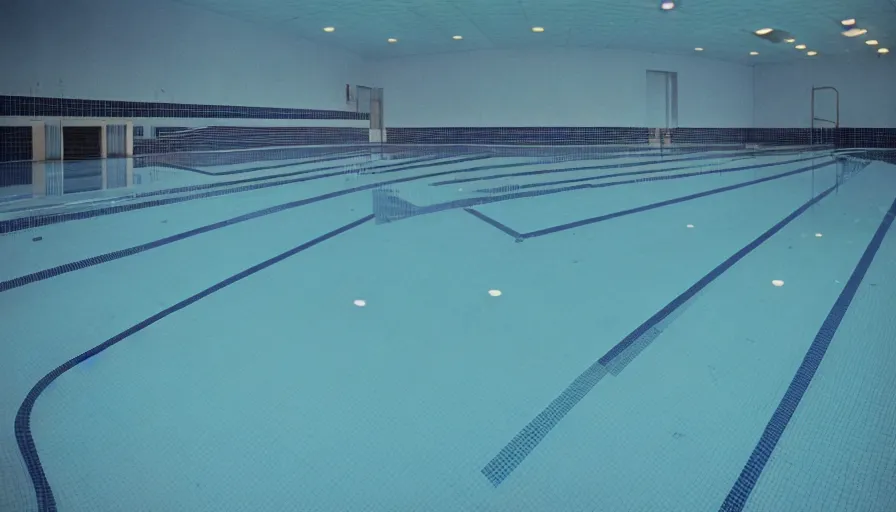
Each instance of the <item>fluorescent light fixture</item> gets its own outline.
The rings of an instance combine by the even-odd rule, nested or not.
[[[662,10],[666,10],[667,11],[671,10],[675,8],[675,3],[671,1],[663,1],[660,6]]]
[[[852,28],[842,32],[845,37],[857,37],[863,35],[867,33],[867,29],[856,28]]]
[[[323,31],[330,33],[335,31],[335,27],[328,26],[323,28]]]
[[[856,20],[851,18],[849,19],[845,19],[841,21],[841,24],[844,26],[852,26],[856,24]]]
[[[397,43],[398,41],[398,39],[394,38],[388,38],[387,41],[389,43]]]
[[[795,46],[795,49],[802,50],[806,49],[806,45],[804,44],[800,44]]]
[[[759,52],[753,51],[752,51],[749,53],[751,56],[755,56],[759,55]]]
[[[890,52],[889,49],[885,48],[880,48],[876,51],[880,54],[886,54]]]
[[[546,30],[542,27],[538,26],[535,26],[531,28],[532,32],[541,33],[545,31]]]
[[[807,54],[809,56],[816,56],[817,54],[817,52],[815,51],[808,51]]]
[[[785,42],[790,44],[795,43],[796,40],[792,38],[787,38],[789,39],[785,39]]]
[[[865,43],[866,45],[875,46],[879,44],[880,43],[876,40],[872,40],[874,39],[870,40],[866,40]]]
[[[760,35],[760,36],[769,34],[769,33],[773,32],[773,28],[761,28],[763,29],[756,30],[755,33],[756,35]]]
[[[700,51],[704,51],[704,49],[700,47],[698,47],[694,49],[696,50],[694,51],[702,52]]]
[[[452,39],[457,40],[462,40],[463,38],[463,37],[459,35],[456,35],[452,37]]]

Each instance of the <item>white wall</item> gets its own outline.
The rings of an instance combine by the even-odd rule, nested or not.
[[[558,49],[544,52],[488,51],[390,59],[371,63],[372,78],[377,86],[384,87],[386,127],[579,126],[646,126],[646,70],[678,72],[679,127],[751,127],[753,120],[753,69],[749,67],[701,58],[606,50]]]
[[[359,83],[364,74],[362,60],[357,55],[286,36],[237,20],[166,0],[1,0],[0,17],[0,94],[100,99],[264,106],[346,110],[344,88],[346,83]]]
[[[889,128],[896,127],[896,60],[890,56],[878,57],[870,56],[854,56],[848,59],[836,59],[819,56],[813,59],[792,63],[775,65],[756,65],[755,72],[754,122],[756,127],[810,127],[810,93],[812,86],[834,86],[840,91],[840,115],[841,127]],[[833,95],[828,91],[820,91],[816,100],[816,117],[833,119],[835,112]],[[831,124],[822,124],[825,128]]]

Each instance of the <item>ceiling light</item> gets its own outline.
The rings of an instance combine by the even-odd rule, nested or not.
[[[876,40],[872,40],[874,39],[865,41],[865,44],[872,46],[878,45],[880,43]]]
[[[795,46],[795,49],[802,50],[806,49],[806,45],[802,44],[800,44]]]
[[[500,290],[496,289],[492,289],[488,291],[488,294],[493,297],[497,297],[502,295],[502,293]]]
[[[760,36],[769,34],[769,33],[773,32],[773,28],[761,28],[763,29],[756,30],[755,33],[756,35],[760,35]]]
[[[365,307],[366,305],[366,301],[362,299],[358,299],[353,301],[353,304],[358,307]]]
[[[772,282],[773,286],[778,287],[780,287],[784,285],[784,281],[783,280],[775,279],[776,280],[772,280]]]
[[[704,51],[704,49],[700,47],[698,47],[694,49],[696,50],[694,51],[702,52],[700,51]]]
[[[822,233],[815,233],[815,237],[820,238],[823,236]]]
[[[841,24],[844,26],[852,26],[856,24],[856,20],[854,19],[845,19],[841,21]]]
[[[876,51],[880,54],[885,54],[889,53],[889,49],[885,48],[880,48]]]
[[[808,51],[807,54],[809,56],[813,56],[817,55],[817,52],[815,51]]]
[[[389,43],[396,43],[399,41],[395,38],[388,38],[387,41]]]
[[[665,1],[661,3],[661,9],[666,11],[671,10],[675,8],[675,3],[671,1]]]
[[[542,27],[538,26],[535,26],[531,28],[532,32],[540,33],[545,31],[546,30]]]
[[[753,51],[752,50],[749,54],[752,56],[760,55],[759,54],[759,52]]]
[[[459,35],[456,35],[452,37],[452,39],[457,40],[462,40],[463,38],[463,37]]]
[[[851,28],[841,33],[846,37],[857,37],[863,35],[867,33],[867,29]]]
[[[323,31],[328,32],[333,32],[335,31],[335,27],[325,27],[324,26]]]
[[[789,39],[785,39],[785,42],[791,44],[795,42],[796,40],[792,38],[787,38]]]

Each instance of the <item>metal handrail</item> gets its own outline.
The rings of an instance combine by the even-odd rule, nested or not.
[[[840,116],[840,112],[839,91],[834,87],[830,86],[814,87],[813,85],[811,92],[811,104],[810,139],[810,145],[814,144],[814,135],[815,121],[820,121],[834,124],[834,128],[839,128]],[[815,92],[820,90],[832,90],[835,92],[836,110],[836,117],[834,121],[822,118],[815,117]]]

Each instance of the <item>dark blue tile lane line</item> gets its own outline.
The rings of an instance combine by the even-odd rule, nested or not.
[[[672,175],[633,179],[608,183],[582,184],[546,190],[535,190],[505,193],[506,194],[461,199],[420,207],[415,214],[429,214],[451,209],[471,207],[518,199],[543,196],[580,190],[606,188],[633,184],[680,179],[706,175],[717,175],[727,173],[788,164],[810,160],[820,160],[817,158],[806,158],[775,163],[760,164],[724,169],[717,169]],[[788,173],[773,176],[769,179],[774,179],[809,170],[813,168],[804,168]],[[528,233],[522,235],[522,239],[537,236]],[[595,177],[588,180],[600,179],[600,177]],[[608,219],[600,218],[597,222]],[[753,183],[748,181],[748,185]]]
[[[132,335],[218,291],[288,258],[372,220],[374,216],[370,214],[246,269],[223,280],[161,311],[132,326],[102,343],[63,363],[47,374],[33,386],[20,406],[15,419],[15,434],[20,453],[26,464],[37,499],[39,512],[55,512],[57,508],[51,486],[45,474],[31,430],[31,414],[36,401],[44,390],[54,381],[71,369]]]
[[[322,179],[346,174],[344,165],[335,166],[339,171],[274,182],[267,182],[199,193],[191,195],[166,198],[152,201],[119,205],[84,211],[32,216],[0,221],[0,233],[6,233],[75,220],[80,220],[154,207],[180,203],[192,200],[208,198],[308,181]],[[461,163],[482,157],[467,157],[448,161],[440,162],[436,164],[427,162],[422,164],[404,165],[378,174]],[[430,173],[402,180],[407,181],[450,174],[455,171],[444,171],[437,173]],[[163,191],[156,191],[134,196],[138,198],[155,195]],[[270,177],[249,178],[245,181],[269,180]],[[301,173],[313,172],[315,170],[297,171]],[[386,185],[392,182],[381,182]]]
[[[5,281],[0,281],[0,292],[5,291],[67,273],[137,254],[227,226],[290,209],[357,192],[375,189],[395,184],[423,179],[452,173],[454,171],[443,171],[434,173],[391,180],[341,190],[283,204],[252,212],[142,244],[46,269],[21,276]],[[659,207],[702,197],[698,195],[691,195],[605,215],[589,222],[594,223],[654,209]],[[499,228],[519,242],[533,235],[529,233],[521,233],[477,211],[477,217],[496,227],[500,225],[507,229]],[[415,206],[414,211],[409,213],[415,215],[440,211],[448,208],[433,209]],[[735,188],[755,184],[747,181],[747,185],[739,184]],[[84,218],[96,210],[84,212]],[[719,189],[701,194],[718,193]],[[526,192],[521,195],[533,195],[535,192]],[[464,205],[450,207],[452,208],[463,207]],[[174,204],[174,200],[165,204]],[[111,212],[116,213],[121,210]]]
[[[414,181],[449,174],[454,171],[440,171],[423,175],[400,178],[344,189],[251,212],[146,243],[65,264],[35,272],[5,281],[0,282],[0,292],[2,292],[71,272],[105,263],[160,247],[211,231],[268,215],[345,195],[401,183]],[[87,211],[84,215],[90,215],[94,211]]]
[[[836,189],[835,185],[812,198],[720,264],[644,322],[579,375],[550,405],[520,431],[482,470],[483,475],[495,486],[503,482],[523,461],[559,422],[608,372],[607,365],[611,365],[615,359],[621,355],[639,339],[655,340],[659,333],[652,336],[649,333],[703,289],[739,261]]]
[[[718,174],[771,167],[821,159],[817,156],[809,157],[730,168],[722,168],[671,175],[667,177],[662,176],[644,179],[623,181],[604,186],[650,181],[657,181],[667,179],[674,179],[704,175]],[[515,190],[582,182],[603,180],[620,177],[664,173],[695,168],[699,166],[681,166],[652,170],[624,172],[565,180],[531,183],[513,186]],[[501,186],[496,188],[476,190],[477,192],[484,193],[505,192]]]
[[[812,165],[783,173],[710,190],[654,203],[612,213],[555,226],[522,234],[524,238],[533,238],[556,233],[628,215],[701,198],[783,178],[810,171],[835,164],[835,160],[824,163]]]
[[[521,233],[490,217],[472,208],[463,208],[466,212],[489,224],[517,240],[521,241],[522,237]]]
[[[207,171],[198,168],[176,163],[166,161],[164,158],[160,158],[156,161],[150,161],[148,165],[152,166],[173,168],[207,176],[221,176],[254,172],[262,170],[276,169],[295,165],[312,164],[370,155],[369,151],[366,150],[362,151],[355,151],[335,156],[331,153],[324,154],[325,158],[317,158],[263,166],[257,166],[244,169],[240,169],[218,172]]]
[[[256,182],[296,176],[337,169],[344,170],[343,174],[349,174],[356,171],[346,170],[347,164],[340,164],[297,171],[220,182],[197,184],[152,191],[136,193],[131,197],[138,198],[152,197],[162,195],[170,195],[187,192],[192,192]],[[442,157],[425,157],[390,163],[383,165],[375,165],[359,171],[363,174],[366,169],[387,169],[425,162],[433,162],[429,165],[434,168],[445,163],[433,161],[438,160]],[[171,167],[169,164],[158,165],[164,167]]]
[[[720,512],[742,512],[767,463],[805,394],[827,351],[861,284],[896,216],[896,200],[894,200],[864,252],[849,279],[822,324],[781,400],[759,439],[743,469],[720,508]]]
[[[597,170],[636,167],[640,166],[691,161],[730,158],[745,156],[743,152],[723,154],[695,156],[691,157],[657,160],[583,166],[512,173],[507,173],[456,179],[436,182],[432,183],[431,186],[440,186],[479,181],[526,176],[572,172],[584,170]],[[759,151],[752,154],[752,156],[770,156],[802,153],[806,151]],[[472,172],[465,169],[463,172]]]

